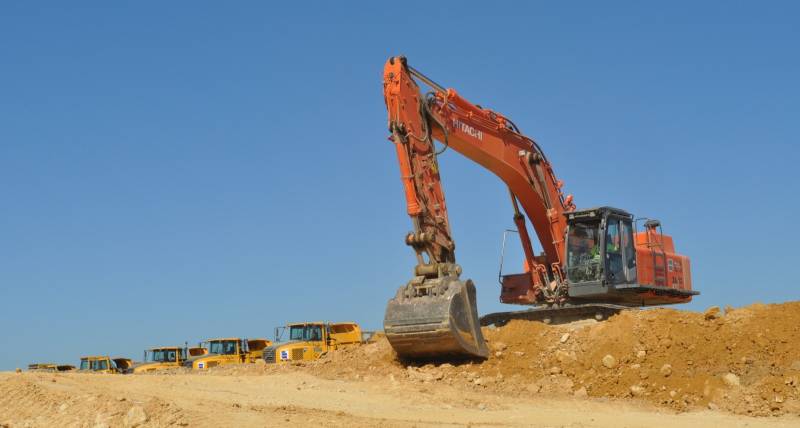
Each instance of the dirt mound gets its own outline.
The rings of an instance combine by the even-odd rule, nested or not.
[[[721,409],[740,414],[759,415],[800,414],[800,301],[773,305],[758,304],[736,310],[712,308],[704,314],[670,309],[637,310],[625,311],[604,322],[580,322],[566,325],[552,326],[537,322],[514,321],[503,327],[485,329],[484,334],[493,352],[487,361],[452,364],[405,365],[398,362],[385,337],[365,346],[333,353],[319,361],[305,365],[316,375],[332,378],[367,379],[371,377],[388,377],[393,381],[407,380],[424,383],[440,382],[468,389],[487,389],[499,393],[565,395],[600,397],[632,398],[681,411],[702,408]]]
[[[11,377],[0,383],[0,427],[28,426],[35,427],[65,426],[122,427],[135,427],[166,426],[170,425],[185,426],[190,424],[181,410],[168,403],[155,399],[139,402],[123,396],[113,397],[93,392],[87,392],[79,395],[59,392],[59,382],[69,379],[72,384],[78,376],[90,381],[103,375],[55,375],[26,373],[26,375]],[[53,383],[53,388],[42,388],[41,382]]]

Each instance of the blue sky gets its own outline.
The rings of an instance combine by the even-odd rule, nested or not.
[[[35,361],[76,362],[80,354],[114,354],[139,358],[145,347],[198,341],[213,336],[271,337],[274,326],[303,319],[355,320],[374,330],[380,327],[386,300],[409,279],[415,258],[402,239],[409,228],[394,151],[388,141],[381,87],[382,64],[390,55],[405,54],[413,66],[472,101],[504,113],[541,144],[578,206],[613,205],[642,216],[659,218],[681,252],[692,258],[695,288],[704,293],[684,309],[800,299],[796,278],[798,230],[791,220],[798,211],[800,110],[800,28],[795,21],[800,9],[795,2],[551,3],[405,2],[403,7],[329,2],[295,5],[239,2],[223,6],[215,2],[15,3],[0,6],[0,234],[0,344],[0,369],[11,369]],[[440,160],[460,265],[478,287],[480,313],[517,308],[498,304],[497,272],[502,231],[514,225],[505,187],[498,179],[450,150]]]

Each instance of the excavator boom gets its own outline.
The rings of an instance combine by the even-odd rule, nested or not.
[[[409,66],[403,57],[390,58],[384,69],[384,93],[389,119],[388,125],[399,162],[409,215],[415,228],[406,237],[406,243],[415,250],[417,261],[413,279],[388,303],[384,324],[388,338],[400,356],[408,357],[436,357],[444,355],[474,357],[485,357],[488,353],[481,334],[476,305],[475,288],[471,281],[460,281],[461,268],[455,263],[455,249],[438,168],[435,140],[475,161],[500,177],[508,186],[529,270],[526,281],[518,281],[503,294],[502,300],[515,303],[558,300],[557,291],[550,287],[551,278],[560,278],[566,221],[563,213],[574,208],[569,197],[565,197],[545,156],[533,140],[520,134],[513,123],[500,114],[471,104],[451,89],[445,89]],[[521,204],[543,243],[545,257],[535,257],[520,206]],[[425,96],[414,79],[427,83],[433,90]]]

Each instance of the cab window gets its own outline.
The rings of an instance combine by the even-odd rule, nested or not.
[[[209,353],[227,355],[236,354],[236,340],[232,341],[215,341],[209,343]]]
[[[620,253],[620,241],[619,224],[618,220],[614,219],[609,219],[607,224],[606,243],[606,249],[607,253]]]
[[[88,359],[81,359],[80,364],[80,370],[85,370],[89,369],[89,363]]]
[[[590,281],[599,281],[601,277],[600,236],[600,224],[599,221],[587,222],[571,224],[567,238],[567,272],[569,281],[574,284]]]
[[[607,219],[606,229],[605,244],[607,272],[606,279],[611,282],[615,282],[624,281],[623,261],[622,258],[619,219],[611,217]]]
[[[290,329],[289,340],[294,341],[299,341],[303,340],[305,330],[305,326],[291,326]]]
[[[227,355],[235,354],[236,352],[236,342],[234,341],[225,341],[227,342],[223,342],[223,353]]]
[[[152,361],[157,362],[175,362],[176,350],[153,350],[152,353]]]
[[[317,325],[300,325],[296,326],[290,326],[290,341],[322,341],[322,333],[321,326]]]

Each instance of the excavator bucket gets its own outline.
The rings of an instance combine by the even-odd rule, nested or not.
[[[436,280],[427,280],[424,293],[416,292],[411,284],[400,288],[395,297],[388,302],[384,320],[384,328],[387,339],[400,357],[406,359],[431,359],[447,357],[462,358],[487,358],[488,350],[481,332],[477,312],[475,287],[471,280],[463,282],[455,278],[450,277]],[[428,287],[429,282],[439,282],[432,287]]]

